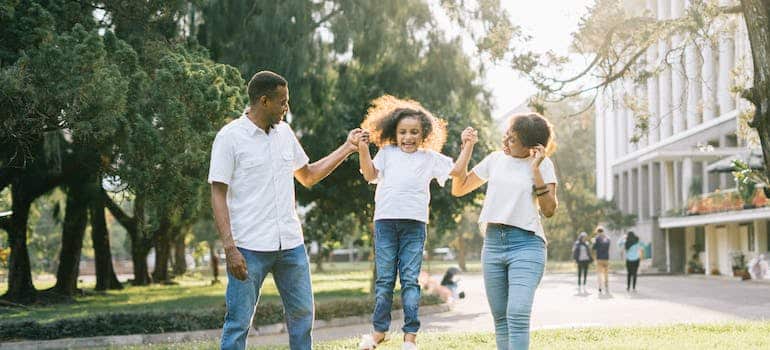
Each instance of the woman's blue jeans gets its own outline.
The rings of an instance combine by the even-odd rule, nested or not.
[[[420,221],[403,219],[382,219],[375,221],[375,265],[377,276],[375,286],[375,306],[373,316],[373,326],[375,331],[384,333],[388,331],[391,321],[392,302],[397,272],[400,278],[402,300],[404,316],[404,325],[402,329],[403,333],[417,333],[420,326],[418,315],[420,300],[420,287],[418,283],[426,234],[426,224]]]
[[[533,233],[513,226],[494,224],[488,224],[482,252],[482,264],[485,287],[488,300],[494,320],[497,348],[516,350],[529,348],[529,340],[530,317],[535,290],[543,276],[546,257],[546,250],[544,241]]]

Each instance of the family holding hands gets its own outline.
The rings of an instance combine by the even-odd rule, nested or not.
[[[294,196],[294,179],[307,188],[324,178],[352,153],[359,153],[360,171],[366,181],[376,185],[374,218],[375,302],[372,319],[373,332],[360,337],[359,349],[374,349],[384,340],[390,328],[392,304],[396,278],[400,281],[404,320],[402,349],[417,349],[416,336],[420,328],[419,316],[420,288],[418,282],[429,216],[430,184],[435,178],[441,187],[451,177],[451,195],[462,196],[488,183],[479,221],[485,233],[482,261],[485,289],[494,321],[498,349],[526,349],[529,345],[529,323],[534,293],[543,275],[546,258],[546,240],[540,216],[551,217],[557,206],[555,168],[548,156],[554,149],[552,126],[537,112],[513,116],[504,137],[502,150],[490,153],[469,172],[468,167],[479,134],[470,126],[461,133],[462,149],[456,161],[440,152],[446,140],[446,123],[415,102],[386,95],[373,101],[360,129],[351,130],[344,144],[322,159],[311,163],[289,125],[282,120],[288,109],[288,82],[275,72],[263,71],[254,75],[248,84],[249,107],[244,114],[221,129],[213,143],[209,175],[214,215],[227,257],[228,281],[226,296],[227,309],[221,342],[221,349],[244,349],[264,277],[271,272],[283,302],[291,349],[311,349],[314,313],[309,264]],[[379,148],[373,158],[370,152],[370,142]]]

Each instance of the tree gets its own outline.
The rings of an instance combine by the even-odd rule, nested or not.
[[[38,197],[77,176],[79,164],[67,153],[58,152],[61,146],[101,141],[110,136],[120,119],[125,103],[123,89],[126,85],[125,77],[120,75],[116,65],[108,59],[102,38],[94,29],[90,6],[81,3],[62,6],[58,3],[44,4],[34,1],[4,3],[4,25],[0,35],[4,39],[0,49],[0,83],[3,93],[0,97],[4,126],[0,132],[0,189],[11,186],[13,214],[7,227],[11,249],[9,268],[8,292],[3,296],[10,301],[28,303],[36,300],[37,293],[32,285],[27,243],[27,222],[31,203]],[[63,140],[59,130],[68,130],[69,139]],[[68,252],[78,251],[76,246]]]

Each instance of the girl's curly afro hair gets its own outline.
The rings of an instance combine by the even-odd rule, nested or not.
[[[409,117],[417,118],[421,123],[423,139],[422,147],[440,152],[446,141],[446,122],[434,116],[416,101],[399,99],[390,95],[384,95],[372,101],[371,106],[368,110],[361,127],[369,131],[371,142],[381,148],[387,145],[396,143],[396,129],[399,122],[403,119]]]

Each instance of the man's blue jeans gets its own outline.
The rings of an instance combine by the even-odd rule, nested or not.
[[[482,252],[482,264],[485,287],[488,300],[494,320],[497,348],[514,350],[528,349],[529,341],[530,315],[535,291],[543,275],[546,258],[546,251],[544,241],[533,233],[513,226],[494,224],[488,224]]]
[[[248,331],[252,321],[260,294],[260,290],[266,275],[271,272],[283,303],[289,336],[289,345],[292,350],[311,349],[312,345],[311,333],[314,317],[314,301],[312,293],[308,257],[303,244],[295,248],[283,251],[261,252],[238,248],[246,261],[249,277],[244,281],[239,280],[228,272],[228,283],[226,291],[226,313],[221,342],[221,349],[245,349]]]
[[[388,332],[390,325],[393,294],[397,271],[400,278],[402,300],[404,316],[404,325],[402,329],[404,333],[417,333],[420,326],[418,315],[420,300],[420,287],[418,283],[418,279],[421,267],[424,244],[426,236],[426,224],[420,221],[403,219],[384,219],[375,221],[375,266],[377,275],[375,289],[375,306],[373,316],[373,325],[375,332]]]

